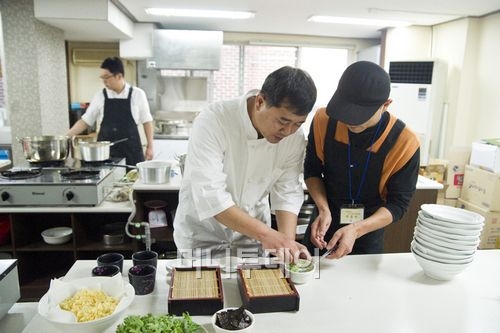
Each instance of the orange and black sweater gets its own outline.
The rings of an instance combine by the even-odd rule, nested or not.
[[[339,223],[341,206],[352,202],[351,197],[358,204],[364,204],[365,218],[371,215],[380,207],[385,207],[392,213],[393,222],[399,220],[405,212],[415,191],[418,174],[420,155],[418,137],[402,122],[388,112],[383,114],[377,136],[373,138],[378,126],[373,126],[360,133],[356,134],[349,131],[346,125],[329,118],[325,108],[318,110],[311,125],[306,152],[304,167],[304,178],[315,177],[322,178],[326,187],[327,197],[332,216],[332,224],[326,238],[332,236],[335,231],[341,227]],[[361,237],[355,245],[369,247],[373,241],[380,242],[383,235],[383,228]],[[373,145],[363,185],[359,187],[367,161],[368,153],[373,140]],[[370,249],[361,249],[360,253],[371,253]],[[351,191],[349,184],[349,166],[351,175]],[[348,156],[350,148],[350,167]]]

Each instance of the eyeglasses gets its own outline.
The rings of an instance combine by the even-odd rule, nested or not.
[[[110,73],[112,74],[108,74],[106,75],[100,76],[100,79],[105,80],[107,80],[116,75],[114,74]]]

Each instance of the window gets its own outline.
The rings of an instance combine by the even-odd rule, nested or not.
[[[276,69],[287,65],[302,68],[310,73],[318,88],[318,105],[325,105],[328,101],[336,87],[340,76],[348,64],[348,49],[343,49],[316,47],[296,47],[245,45],[226,44],[222,46],[221,65],[219,70],[214,72],[214,79],[213,94],[214,100],[223,100],[236,97],[252,89],[260,88],[266,76]]]

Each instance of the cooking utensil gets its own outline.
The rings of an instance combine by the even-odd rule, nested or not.
[[[110,155],[110,147],[118,143],[123,142],[128,140],[128,138],[124,138],[113,142],[108,141],[86,142],[81,142],[79,143],[81,155],[83,160],[89,162],[100,161],[104,161],[109,159]]]
[[[337,246],[335,246],[325,252],[324,254],[319,257],[320,258],[313,263],[317,264],[322,260],[333,252],[339,247]]]
[[[165,161],[156,160],[148,161],[137,163],[137,167],[139,172],[139,177],[143,184],[161,184],[169,182],[170,178],[171,162]]]
[[[70,144],[70,138],[66,136],[37,136],[29,137],[17,138],[17,140],[22,144],[24,156],[30,162],[39,162],[62,161],[68,157]]]

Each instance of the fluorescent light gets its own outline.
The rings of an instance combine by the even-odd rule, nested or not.
[[[307,20],[312,22],[329,23],[347,24],[354,25],[366,25],[370,26],[393,27],[399,27],[408,26],[412,23],[402,21],[386,20],[365,19],[359,18],[345,17],[323,16],[312,16]]]
[[[147,14],[152,15],[172,17],[186,17],[209,18],[215,18],[238,19],[246,19],[253,18],[256,14],[252,12],[242,11],[232,11],[210,10],[203,10],[183,9],[161,8],[146,8],[145,10]]]

